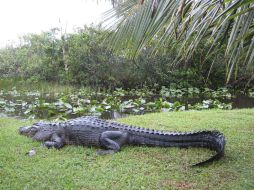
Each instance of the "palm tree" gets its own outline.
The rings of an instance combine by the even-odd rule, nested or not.
[[[114,47],[119,48],[124,46],[132,50],[132,55],[136,55],[153,40],[156,39],[157,47],[176,39],[180,44],[179,58],[187,60],[192,56],[194,52],[203,40],[210,43],[211,49],[207,52],[207,56],[212,53],[216,53],[217,48],[225,45],[225,50],[224,54],[226,62],[226,83],[234,76],[237,76],[240,68],[252,74],[254,80],[254,0],[120,0],[113,9],[105,13],[105,22],[110,30],[117,31],[112,34]],[[210,67],[212,70],[213,63]]]

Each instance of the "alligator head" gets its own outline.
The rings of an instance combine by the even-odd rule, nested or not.
[[[31,126],[24,126],[19,128],[19,133],[22,135],[24,135],[31,138],[35,140],[42,141],[46,141],[50,139],[54,131],[51,129],[47,123],[39,122],[37,123],[36,123]]]
[[[32,127],[26,126],[20,127],[19,129],[19,133],[22,135],[29,136],[27,137],[32,137],[38,132],[39,128],[38,126],[34,125],[30,126]]]

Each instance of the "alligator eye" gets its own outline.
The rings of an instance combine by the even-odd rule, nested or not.
[[[37,131],[38,130],[37,127],[31,127],[30,130],[33,131]]]
[[[38,130],[38,128],[36,127],[31,127],[29,131],[29,134],[30,136],[35,134]]]

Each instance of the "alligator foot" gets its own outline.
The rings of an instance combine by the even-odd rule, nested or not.
[[[56,134],[53,134],[51,138],[51,141],[45,141],[43,145],[44,146],[48,148],[53,148],[53,147],[57,149],[59,149],[63,147],[64,146],[63,139]]]
[[[50,148],[54,148],[59,149],[63,147],[63,144],[62,144],[58,142],[51,141],[47,141],[45,142],[44,142],[42,146],[47,147],[49,149]]]

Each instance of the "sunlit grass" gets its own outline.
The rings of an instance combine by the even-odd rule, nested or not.
[[[90,148],[74,146],[67,146],[60,150],[42,148],[39,143],[23,136],[18,135],[17,130],[20,126],[31,124],[32,122],[26,121],[22,121],[11,118],[0,118],[0,189],[116,189],[250,189],[254,189],[254,148],[254,109],[224,111],[220,110],[158,113],[139,116],[135,116],[119,120],[119,122],[156,129],[184,131],[191,131],[203,129],[215,129],[219,130],[225,134],[227,142],[226,146],[225,157],[207,166],[201,167],[190,167],[190,165],[208,157],[213,153],[205,149],[191,148],[187,149],[169,148],[129,147],[124,147],[122,151],[113,155],[101,156],[96,156],[96,148]],[[34,148],[38,153],[32,157],[27,156],[25,153]]]

